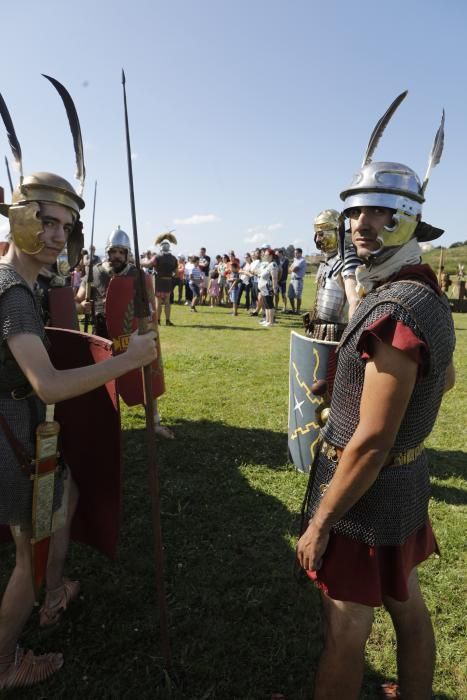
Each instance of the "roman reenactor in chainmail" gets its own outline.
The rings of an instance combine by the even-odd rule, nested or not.
[[[131,246],[128,234],[118,226],[109,236],[105,248],[106,260],[93,266],[91,290],[92,300],[86,303],[86,288],[90,268],[86,268],[86,275],[82,278],[79,290],[76,296],[77,310],[78,314],[87,313],[91,315],[93,334],[105,338],[109,338],[105,316],[105,300],[108,286],[113,276],[133,276],[137,273],[135,265],[129,261]]]
[[[106,321],[105,304],[107,289],[112,278],[116,276],[133,277],[137,274],[137,269],[134,263],[130,262],[131,254],[131,244],[128,234],[118,226],[109,236],[106,246],[106,260],[92,268],[92,301],[86,302],[86,295],[87,275],[83,278],[76,297],[77,314],[90,314],[93,321],[93,334],[109,339]],[[154,420],[156,434],[163,438],[174,439],[174,432],[161,423],[161,419],[158,410],[158,403],[154,398],[155,412]]]
[[[428,503],[430,494],[428,460],[423,444],[433,428],[444,393],[454,385],[452,358],[455,342],[453,323],[448,303],[430,267],[421,263],[420,241],[432,240],[443,232],[420,221],[430,171],[440,160],[444,135],[444,117],[435,139],[428,170],[422,184],[414,171],[401,163],[371,161],[376,145],[393,112],[405,96],[403,92],[380,121],[371,138],[363,164],[341,196],[350,225],[353,245],[364,264],[357,269],[357,287],[362,299],[341,338],[329,417],[321,433],[321,445],[309,484],[304,513],[306,520],[297,548],[298,562],[321,590],[325,620],[325,643],[315,681],[315,698],[359,698],[364,662],[364,649],[372,626],[373,608],[382,605],[389,611],[397,636],[398,681],[402,698],[430,698],[435,658],[435,644],[431,621],[418,583],[417,566],[438,549],[428,516]]]
[[[0,95],[0,112],[6,126],[11,147],[20,172],[20,183],[13,191],[11,204],[0,203],[0,213],[10,218],[10,247],[0,262],[0,525],[9,527],[16,549],[16,563],[3,595],[0,608],[0,690],[28,686],[45,680],[63,665],[62,654],[51,653],[38,656],[17,646],[19,638],[34,606],[38,556],[34,538],[38,517],[43,519],[41,527],[49,534],[53,531],[50,525],[67,494],[67,514],[61,527],[52,533],[45,567],[46,597],[39,616],[41,626],[46,627],[58,622],[70,603],[79,594],[79,582],[64,578],[63,573],[72,520],[79,496],[72,474],[60,461],[41,487],[51,496],[43,502],[35,488],[38,480],[36,467],[46,454],[52,459],[58,458],[55,447],[50,448],[39,440],[39,427],[50,424],[55,431],[57,425],[46,416],[46,406],[84,394],[134,369],[152,362],[156,356],[155,333],[132,336],[128,352],[95,365],[60,371],[52,365],[48,352],[49,345],[33,288],[42,267],[54,265],[66,244],[70,265],[76,265],[83,243],[80,211],[85,206],[81,194],[84,183],[84,164],[82,160],[82,147],[77,155],[78,171],[81,186],[79,194],[63,177],[44,171],[23,177],[21,150],[6,105]],[[39,498],[33,511],[33,494]]]
[[[352,316],[359,299],[356,290],[355,270],[361,263],[352,246],[347,244],[344,249],[344,260],[338,252],[338,243],[339,229],[342,223],[342,216],[335,209],[326,209],[318,214],[314,222],[314,238],[316,246],[324,255],[324,261],[319,265],[316,281],[317,287],[315,304],[311,314],[304,314],[304,322],[307,335],[320,340],[339,341],[348,319]]]
[[[153,268],[155,276],[155,291],[157,318],[159,326],[163,307],[165,315],[165,322],[168,327],[174,325],[170,319],[171,305],[171,301],[178,264],[177,258],[171,253],[170,246],[171,243],[176,244],[177,240],[171,231],[159,235],[155,241],[155,245],[159,245],[160,248],[159,253],[153,256],[147,261],[140,263],[142,267]]]

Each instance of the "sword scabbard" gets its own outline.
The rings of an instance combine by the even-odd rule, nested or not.
[[[36,430],[36,449],[35,468],[31,478],[33,482],[32,521],[31,543],[32,551],[33,577],[36,592],[42,584],[45,576],[50,538],[52,532],[53,510],[53,504],[55,488],[55,478],[58,459],[58,438],[60,430],[59,424],[53,420],[53,405],[47,407],[46,421],[39,424]]]

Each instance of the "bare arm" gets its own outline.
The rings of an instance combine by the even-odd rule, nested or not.
[[[347,299],[349,306],[349,320],[350,320],[358,305],[360,298],[356,291],[356,280],[354,276],[344,278],[344,286]]]
[[[151,363],[156,358],[156,349],[154,341],[155,332],[138,336],[135,332],[131,337],[129,346],[126,352],[97,364],[79,368],[66,370],[56,370],[53,366],[45,348],[39,336],[25,333],[15,335],[8,339],[9,348],[35,392],[46,403],[56,403],[88,392],[138,367]]]
[[[156,268],[156,264],[157,260],[156,261],[157,256],[153,256],[150,260],[141,260],[140,262],[140,266],[144,268],[148,268],[152,267]]]
[[[400,351],[380,342],[375,342],[373,358],[366,363],[364,384],[360,407],[360,419],[357,429],[343,452],[335,473],[321,502],[304,535],[300,538],[297,548],[297,555],[302,567],[306,569],[316,569],[326,548],[331,528],[363,495],[375,481],[395,440],[414,388],[417,372],[417,364],[406,355]]]
[[[92,302],[86,302],[86,287],[82,285],[79,289],[75,297],[76,313],[79,314],[86,314],[91,313],[92,307]]]

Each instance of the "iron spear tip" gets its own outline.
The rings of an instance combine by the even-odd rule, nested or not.
[[[125,85],[126,81],[124,70],[122,67],[122,84]]]

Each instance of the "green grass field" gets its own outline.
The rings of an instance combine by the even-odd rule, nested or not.
[[[269,700],[274,692],[283,692],[289,700],[303,700],[308,697],[321,646],[319,596],[312,586],[294,578],[294,550],[306,478],[287,463],[288,354],[290,330],[301,327],[298,317],[280,314],[278,327],[264,329],[242,309],[235,319],[223,308],[202,308],[196,315],[183,306],[173,307],[174,328],[160,327],[168,393],[159,401],[163,419],[176,431],[176,441],[158,441],[170,630],[174,667],[172,679],[163,670],[154,582],[154,562],[142,409],[123,409],[124,483],[124,509],[119,560],[115,563],[79,545],[72,548],[68,572],[82,581],[82,596],[58,628],[41,633],[34,615],[22,640],[35,649],[64,651],[65,668],[48,683],[29,690],[5,693],[6,698],[165,698],[196,700]],[[457,315],[457,386],[444,399],[438,422],[428,444],[433,462],[433,497],[430,510],[442,555],[421,566],[421,579],[436,628],[438,655],[435,689],[437,698],[467,698],[465,670],[465,584],[464,575],[467,378],[467,315]],[[386,613],[378,611],[368,650],[363,698],[376,698],[380,682],[395,677],[395,642]],[[2,551],[2,583],[13,561],[11,549]],[[312,302],[312,281],[306,280],[305,307]]]

